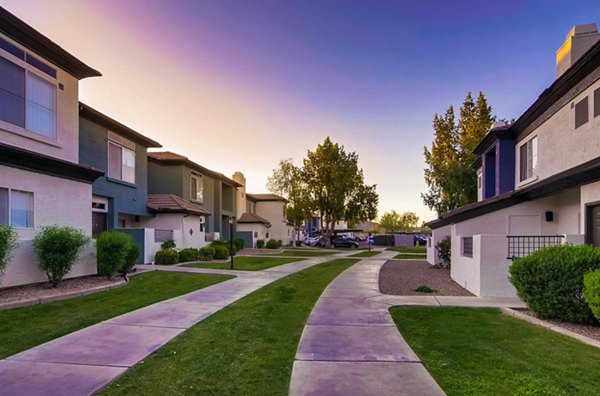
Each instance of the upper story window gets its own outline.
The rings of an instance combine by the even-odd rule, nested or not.
[[[519,147],[519,151],[520,165],[520,176],[519,180],[524,181],[534,176],[535,169],[537,168],[537,158],[538,154],[537,143],[537,137],[534,137]]]
[[[134,184],[135,182],[135,145],[134,143],[111,132],[108,132],[108,177]]]
[[[191,180],[190,199],[197,202],[203,202],[203,179],[202,175],[196,172],[192,171]]]
[[[0,37],[0,121],[2,121],[50,139],[56,139],[56,70],[4,40]]]
[[[596,117],[600,115],[600,88],[599,88],[594,91],[594,102],[593,106],[594,112],[594,117]]]
[[[584,98],[575,105],[575,129],[583,125],[589,121],[588,98],[587,96]]]
[[[33,228],[33,193],[4,188],[0,188],[0,225],[10,225],[17,228]]]

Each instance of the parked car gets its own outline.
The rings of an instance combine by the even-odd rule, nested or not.
[[[357,248],[359,247],[359,243],[357,241],[349,239],[343,238],[336,238],[332,240],[332,245],[337,248],[338,247],[342,247]]]
[[[315,236],[313,237],[309,237],[305,238],[304,243],[307,246],[313,246],[318,245],[321,239],[321,236]]]
[[[427,238],[425,237],[419,236],[415,236],[414,239],[414,245],[417,246],[426,246],[427,244]]]

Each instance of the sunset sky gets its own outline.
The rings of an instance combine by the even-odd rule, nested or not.
[[[281,158],[293,158],[298,165],[308,149],[312,150],[328,136],[358,154],[368,184],[378,184],[380,214],[387,210],[414,211],[425,221],[436,217],[423,204],[419,194],[425,191],[423,146],[431,144],[433,113],[444,112],[450,104],[459,106],[468,91],[483,91],[498,118],[517,118],[555,78],[555,53],[574,24],[600,22],[600,1],[347,1],[311,0],[304,1],[262,0],[231,1],[75,0],[0,0],[0,4],[104,75],[81,81],[80,100],[163,144],[164,148],[187,156],[202,165],[228,175],[240,169],[247,177],[249,192],[266,192],[265,181]]]

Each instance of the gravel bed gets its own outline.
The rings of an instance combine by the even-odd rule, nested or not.
[[[96,275],[69,279],[64,280],[59,283],[58,287],[54,288],[48,283],[42,283],[13,287],[0,289],[0,303],[12,302],[32,299],[49,297],[76,292],[82,292],[94,288],[103,286],[114,285],[122,282],[122,278],[118,278],[110,280],[103,276]]]
[[[600,341],[600,325],[592,325],[582,324],[567,322],[563,322],[556,320],[546,319],[542,319],[546,322],[551,323],[551,324],[584,336],[591,338],[595,340]],[[526,309],[519,309],[518,311],[532,317],[536,317],[532,312]]]
[[[454,296],[472,296],[472,294],[452,280],[450,276],[450,270],[436,268],[432,266],[427,262],[423,260],[388,260],[380,270],[379,285],[381,293],[393,295],[431,295]],[[421,293],[414,290],[420,286],[427,286],[437,291],[433,293]]]

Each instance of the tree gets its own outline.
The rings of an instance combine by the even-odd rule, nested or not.
[[[402,229],[406,231],[413,231],[414,228],[416,228],[419,220],[419,218],[416,214],[416,213],[409,211],[407,211],[400,215],[400,224]]]
[[[401,215],[394,210],[386,212],[382,215],[380,219],[379,224],[389,232],[393,233],[400,229],[401,225]]]
[[[327,137],[323,143],[318,145],[314,152],[308,151],[307,156],[304,160],[303,174],[312,208],[318,211],[321,219],[321,224],[326,246],[330,246],[330,240],[335,224],[341,220],[361,221],[374,219],[377,213],[378,196],[375,191],[376,185],[370,186],[364,184],[363,170],[358,167],[358,156],[355,152],[347,153],[344,148]]]
[[[273,193],[278,194],[286,198],[286,220],[294,224],[293,231],[293,245],[295,248],[297,239],[299,239],[299,232],[304,221],[311,217],[311,212],[310,202],[305,182],[304,182],[302,169],[294,165],[292,159],[280,160],[278,167],[273,170],[273,174],[268,178],[267,187]]]
[[[476,176],[475,170],[471,166],[477,157],[472,152],[489,130],[494,120],[491,107],[487,103],[484,94],[480,92],[475,102],[470,91],[466,97],[460,109],[458,122],[456,122],[453,105],[449,107],[443,117],[435,114],[433,123],[434,133],[434,138],[431,149],[424,148],[425,159],[427,166],[425,170],[425,180],[428,186],[428,191],[422,195],[425,205],[437,212],[438,216],[448,211],[475,201],[477,197]]]

